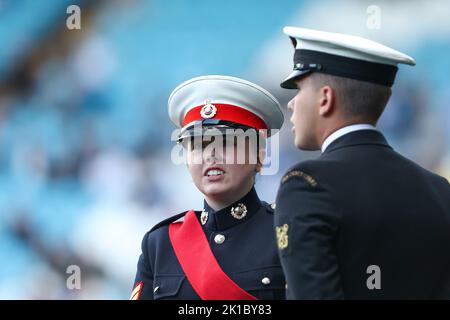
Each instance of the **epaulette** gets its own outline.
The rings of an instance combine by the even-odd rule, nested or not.
[[[276,206],[275,202],[271,204],[268,203],[264,201],[262,201],[263,206],[265,207],[267,212],[273,214]]]
[[[168,225],[173,222],[174,222],[179,219],[183,217],[188,211],[186,211],[168,218],[160,222],[153,227],[149,232],[151,232],[163,226]]]

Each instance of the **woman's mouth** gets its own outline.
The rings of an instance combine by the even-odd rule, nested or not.
[[[222,175],[225,173],[221,170],[217,169],[212,169],[214,170],[208,170],[206,174],[206,176],[210,177],[211,176],[215,176]]]
[[[217,181],[223,178],[223,176],[225,173],[222,169],[218,168],[210,168],[206,170],[204,175],[208,180],[209,181]]]

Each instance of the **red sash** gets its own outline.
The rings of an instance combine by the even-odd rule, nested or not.
[[[256,300],[256,298],[248,293],[240,287],[224,273],[217,261],[210,247],[204,232],[193,210],[186,214],[184,222],[173,223],[169,225],[169,237],[175,253],[180,264],[188,280],[196,292],[202,300]]]

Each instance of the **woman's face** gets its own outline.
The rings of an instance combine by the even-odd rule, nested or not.
[[[220,199],[226,202],[226,199],[241,198],[250,190],[254,183],[255,174],[260,165],[258,161],[256,144],[247,140],[237,142],[234,136],[228,136],[224,138],[220,136],[215,137],[203,138],[204,141],[192,139],[184,143],[187,152],[188,168],[194,183],[199,190],[208,198]]]

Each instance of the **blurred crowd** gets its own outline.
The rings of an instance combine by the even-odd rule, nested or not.
[[[202,197],[195,188],[184,165],[174,165],[169,160],[174,142],[170,140],[174,125],[168,120],[166,103],[171,90],[182,81],[203,74],[223,74],[241,77],[259,84],[275,94],[284,107],[295,93],[279,89],[278,84],[291,68],[291,48],[280,30],[288,23],[302,25],[293,18],[313,2],[301,1],[243,1],[230,3],[223,1],[160,1],[134,0],[130,1],[0,0],[0,61],[0,299],[127,299],[133,282],[142,236],[158,221],[188,209],[202,207]],[[393,95],[379,126],[396,149],[428,169],[450,178],[450,98],[449,81],[450,62],[448,58],[450,29],[435,36],[430,33],[423,45],[403,50],[417,59],[417,68],[400,68]],[[286,111],[286,122],[280,134],[279,173],[257,177],[257,190],[264,201],[273,202],[280,177],[294,163],[318,154],[295,150]],[[81,9],[81,30],[68,30],[66,7],[76,3]],[[78,265],[81,271],[81,290],[69,290],[66,285],[69,265]],[[283,70],[268,73],[265,67],[273,61],[263,61],[268,56],[287,61]]]

